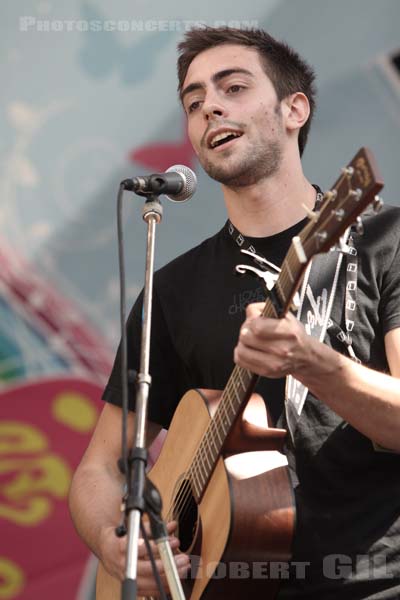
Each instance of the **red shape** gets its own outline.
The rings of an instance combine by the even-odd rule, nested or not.
[[[56,497],[52,492],[44,490],[34,493],[27,492],[25,502],[34,497],[45,497],[51,499],[51,511],[47,518],[30,525],[18,525],[10,519],[0,518],[0,555],[19,566],[25,576],[25,585],[22,591],[13,597],[14,600],[46,600],[52,598],[59,600],[71,600],[77,597],[78,592],[90,554],[75,532],[68,510],[66,497]],[[23,384],[10,386],[0,391],[0,420],[18,422],[39,430],[47,441],[48,447],[39,451],[13,452],[12,440],[10,440],[10,451],[5,450],[0,456],[0,463],[7,464],[6,460],[19,459],[39,459],[51,454],[68,466],[73,473],[91,437],[91,432],[76,430],[54,418],[52,407],[55,398],[61,393],[74,393],[81,394],[97,413],[103,405],[100,399],[102,389],[94,381],[65,376],[24,382]],[[19,476],[16,472],[0,478],[0,502],[8,507],[9,503],[2,493],[3,486],[10,482],[10,475]]]
[[[187,165],[188,167],[193,168],[195,154],[186,132],[183,141],[176,143],[164,143],[158,142],[151,144],[142,146],[129,152],[129,160],[142,165],[152,171],[157,172],[163,172],[172,165],[179,164]]]

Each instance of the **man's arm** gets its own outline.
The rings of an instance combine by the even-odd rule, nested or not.
[[[123,479],[117,467],[117,461],[121,453],[121,431],[122,409],[107,403],[104,407],[89,445],[73,477],[69,497],[70,512],[76,528],[80,536],[98,558],[109,573],[120,580],[124,579],[126,551],[126,538],[116,538],[115,527],[120,523],[121,517],[120,507],[123,494]],[[143,540],[140,540],[139,547],[138,580],[138,588],[142,594],[155,592],[155,585],[152,577],[151,566],[147,557]],[[129,412],[128,421],[128,445],[132,445],[134,432],[134,414]],[[161,429],[159,425],[148,423],[148,445],[152,442]],[[186,557],[179,560],[182,562],[180,574],[184,574],[184,567],[188,562]],[[178,542],[175,538],[171,546],[176,549]],[[173,526],[169,524],[169,532],[173,532]],[[161,563],[157,560],[157,566],[162,570]]]
[[[291,313],[280,319],[271,319],[260,316],[261,304],[252,304],[247,309],[247,318],[241,329],[239,340],[235,350],[235,363],[257,374],[269,377],[281,377],[290,374],[307,386],[314,396],[323,402],[350,424],[370,439],[382,446],[400,452],[400,328],[390,331],[385,337],[385,348],[391,375],[378,372],[358,364],[312,337],[307,335],[303,326]]]

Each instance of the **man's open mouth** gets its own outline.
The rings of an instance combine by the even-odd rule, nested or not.
[[[234,139],[242,136],[243,134],[242,132],[226,131],[217,134],[211,137],[209,143],[209,148],[215,148],[224,144]]]

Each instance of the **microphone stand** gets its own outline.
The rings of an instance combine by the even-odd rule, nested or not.
[[[161,222],[163,210],[157,195],[153,193],[148,194],[141,192],[139,194],[147,197],[142,210],[142,216],[148,227],[147,236],[145,278],[143,306],[143,318],[140,359],[140,369],[136,379],[137,389],[136,396],[134,446],[130,453],[127,465],[123,465],[123,460],[119,461],[122,470],[126,470],[128,486],[125,502],[125,513],[128,526],[126,577],[122,584],[122,600],[132,600],[137,597],[137,580],[138,544],[142,514],[146,513],[149,518],[153,538],[157,544],[173,600],[185,600],[182,586],[169,542],[166,526],[161,517],[162,500],[156,487],[146,477],[147,451],[145,445],[146,421],[149,389],[151,384],[149,369],[151,322],[151,312],[153,289],[155,233],[156,225]],[[125,189],[122,182],[121,189]]]

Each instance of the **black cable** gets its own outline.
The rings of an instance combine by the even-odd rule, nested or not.
[[[120,287],[120,302],[121,354],[121,375],[122,397],[122,420],[121,443],[121,457],[119,463],[119,469],[125,476],[127,480],[127,486],[129,486],[128,476],[129,474],[128,462],[127,439],[128,398],[128,379],[127,356],[127,341],[125,319],[126,321],[126,296],[124,248],[122,212],[122,204],[123,194],[125,187],[123,181],[120,185],[117,198],[117,224],[118,246],[119,271]]]

